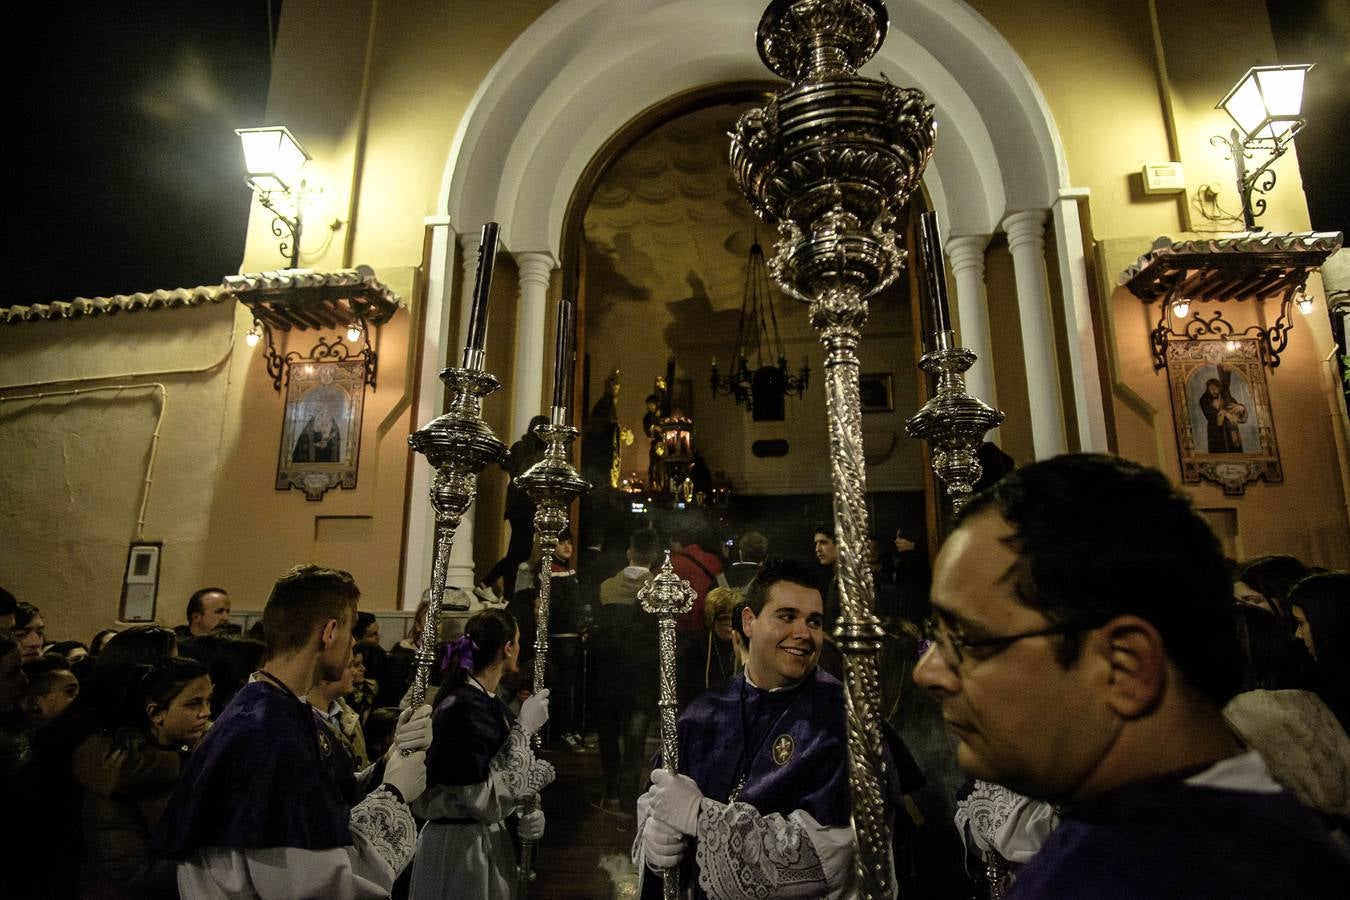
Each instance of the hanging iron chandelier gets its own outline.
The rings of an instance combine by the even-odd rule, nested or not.
[[[734,356],[735,368],[725,375],[721,374],[715,356],[711,365],[711,385],[714,396],[730,394],[738,405],[744,405],[755,420],[782,420],[784,416],[784,398],[793,393],[800,399],[808,388],[810,376],[809,362],[805,357],[798,373],[790,375],[784,347],[779,331],[765,256],[756,235],[749,252]],[[776,354],[776,366],[772,361]]]

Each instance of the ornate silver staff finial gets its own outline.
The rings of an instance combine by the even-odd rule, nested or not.
[[[415,671],[411,700],[414,707],[422,704],[436,650],[435,646],[451,548],[456,530],[476,495],[476,477],[485,468],[500,461],[505,456],[505,447],[481,418],[482,399],[501,386],[493,375],[476,369],[446,368],[439,375],[451,394],[448,411],[408,436],[412,450],[424,455],[437,471],[429,494],[436,519],[431,589],[419,647],[414,659]]]
[[[680,578],[673,570],[669,551],[667,549],[662,567],[656,576],[639,590],[637,595],[644,611],[658,616],[660,697],[659,702],[662,766],[674,774],[678,769],[678,750],[676,724],[677,703],[675,619],[691,609],[697,594],[688,581]],[[678,869],[667,869],[662,871],[664,899],[673,900],[678,896]]]
[[[891,840],[881,788],[883,768],[880,698],[876,661],[883,634],[873,611],[873,586],[866,562],[867,519],[857,349],[868,314],[867,298],[892,282],[901,270],[905,253],[898,245],[894,219],[918,184],[935,142],[933,109],[921,92],[857,75],[857,69],[880,49],[889,22],[884,0],[774,0],[762,16],[757,34],[760,56],[769,68],[792,82],[764,106],[743,113],[732,134],[730,159],[735,179],[761,218],[778,227],[780,238],[771,270],[785,292],[810,304],[810,317],[826,350],[826,383],[836,535],[840,550],[837,572],[842,614],[835,635],[844,655],[848,704],[848,741],[859,894],[868,900],[891,897]]]
[[[539,590],[536,612],[536,632],[533,689],[536,693],[544,689],[549,644],[548,639],[551,590],[551,563],[560,533],[568,527],[568,507],[576,497],[590,490],[591,485],[581,477],[570,461],[570,444],[579,434],[579,430],[562,422],[566,417],[566,408],[553,407],[553,422],[537,426],[534,431],[546,444],[545,457],[515,479],[516,485],[526,492],[536,504],[534,519],[535,541],[541,563]],[[522,840],[519,896],[527,897],[532,867],[533,841]],[[524,804],[526,814],[537,808],[538,795],[532,795]],[[542,730],[534,735],[536,750],[542,745]]]

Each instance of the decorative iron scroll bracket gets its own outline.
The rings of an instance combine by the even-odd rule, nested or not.
[[[1150,334],[1151,352],[1155,371],[1167,368],[1167,348],[1170,341],[1255,339],[1259,343],[1262,363],[1272,370],[1280,366],[1280,357],[1288,345],[1288,337],[1293,327],[1291,312],[1294,298],[1304,287],[1303,281],[1289,286],[1282,296],[1278,315],[1274,323],[1268,327],[1253,323],[1241,331],[1223,316],[1222,310],[1216,309],[1206,315],[1198,310],[1191,313],[1189,317],[1181,317],[1178,325],[1173,325],[1173,304],[1180,297],[1176,292],[1164,299],[1159,319]]]
[[[277,350],[272,329],[265,321],[261,322],[266,343],[264,357],[268,374],[272,379],[274,388],[280,393],[284,382],[289,383],[289,363],[298,361],[323,362],[335,362],[358,358],[363,359],[365,363],[364,382],[374,391],[376,387],[378,357],[369,340],[369,331],[364,320],[360,320],[363,347],[357,352],[353,352],[340,336],[329,340],[321,336],[306,356],[296,351],[289,351],[283,356]]]

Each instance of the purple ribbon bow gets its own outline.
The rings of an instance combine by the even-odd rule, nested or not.
[[[475,664],[474,657],[478,647],[467,632],[447,644],[447,652],[442,663],[441,670],[444,674],[452,665],[451,659],[454,659],[456,664],[467,671],[472,672]]]

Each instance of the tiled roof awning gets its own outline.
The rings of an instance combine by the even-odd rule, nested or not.
[[[0,307],[0,320],[7,324],[45,320],[72,319],[84,316],[112,315],[121,312],[184,307],[193,307],[207,303],[218,303],[225,299],[223,287],[218,286],[200,286],[109,297],[77,298],[73,300]]]
[[[376,279],[374,270],[364,265],[353,269],[322,273],[302,268],[226,277],[223,287],[224,297],[236,299],[248,307],[259,321],[278,331],[339,328],[362,321],[369,325],[383,325],[405,304],[394,292]]]
[[[1310,273],[1341,247],[1343,236],[1338,232],[1277,233],[1248,233],[1232,237],[1172,243],[1160,238],[1160,244],[1121,274],[1119,282],[1147,304],[1162,298],[1182,297],[1194,300],[1241,300],[1283,296],[1302,286]]]

